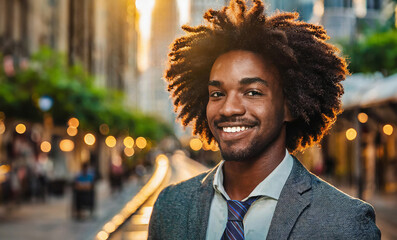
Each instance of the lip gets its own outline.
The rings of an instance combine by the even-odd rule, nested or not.
[[[216,125],[218,128],[229,127],[236,127],[241,126],[250,127],[250,128],[254,126],[255,124],[248,123],[244,122],[223,122],[221,123],[220,123]]]

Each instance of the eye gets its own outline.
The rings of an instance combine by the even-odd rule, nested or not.
[[[260,96],[264,95],[260,92],[256,90],[251,90],[245,93],[247,94],[245,95],[250,96]]]
[[[210,97],[214,98],[218,98],[222,96],[224,96],[224,94],[219,91],[215,91],[211,93],[210,92]]]

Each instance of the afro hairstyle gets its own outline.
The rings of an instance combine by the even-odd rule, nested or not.
[[[246,50],[258,54],[275,65],[280,74],[284,96],[292,116],[294,120],[286,124],[286,147],[291,152],[300,151],[320,141],[336,120],[337,116],[341,111],[341,96],[343,92],[342,81],[348,73],[346,61],[338,55],[339,51],[336,47],[326,42],[329,38],[323,27],[298,20],[298,13],[284,12],[278,12],[271,16],[267,16],[264,11],[264,3],[259,0],[253,0],[253,5],[249,10],[244,0],[231,0],[229,5],[217,11],[210,8],[204,15],[205,24],[194,27],[186,25],[181,27],[187,34],[176,39],[171,45],[165,77],[173,102],[175,111],[184,126],[191,124],[193,132],[209,143],[215,140],[210,130],[206,116],[206,107],[209,99],[208,84],[211,68],[216,59],[221,55],[232,50]]]

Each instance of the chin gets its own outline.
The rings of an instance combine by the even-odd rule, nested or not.
[[[251,146],[249,147],[244,149],[238,150],[223,150],[221,147],[220,149],[223,159],[226,161],[245,162],[250,161],[259,157],[262,151],[261,152],[258,148],[256,149]]]

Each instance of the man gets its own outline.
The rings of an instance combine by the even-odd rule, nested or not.
[[[340,83],[347,73],[345,60],[337,56],[337,49],[324,41],[329,39],[323,27],[297,21],[297,13],[279,13],[271,17],[264,16],[264,4],[259,0],[253,1],[253,7],[248,10],[243,0],[232,0],[229,6],[219,11],[209,10],[204,16],[209,24],[196,27],[182,26],[187,34],[174,42],[171,48],[169,66],[165,78],[169,81],[168,90],[172,92],[175,107],[184,125],[192,123],[194,132],[210,142],[215,140],[219,145],[224,161],[210,171],[187,181],[167,187],[160,195],[154,207],[149,228],[149,239],[380,239],[380,232],[376,226],[374,210],[370,205],[343,193],[307,171],[298,160],[288,153],[306,148],[319,141],[335,121],[340,109],[340,98],[344,90]]]

